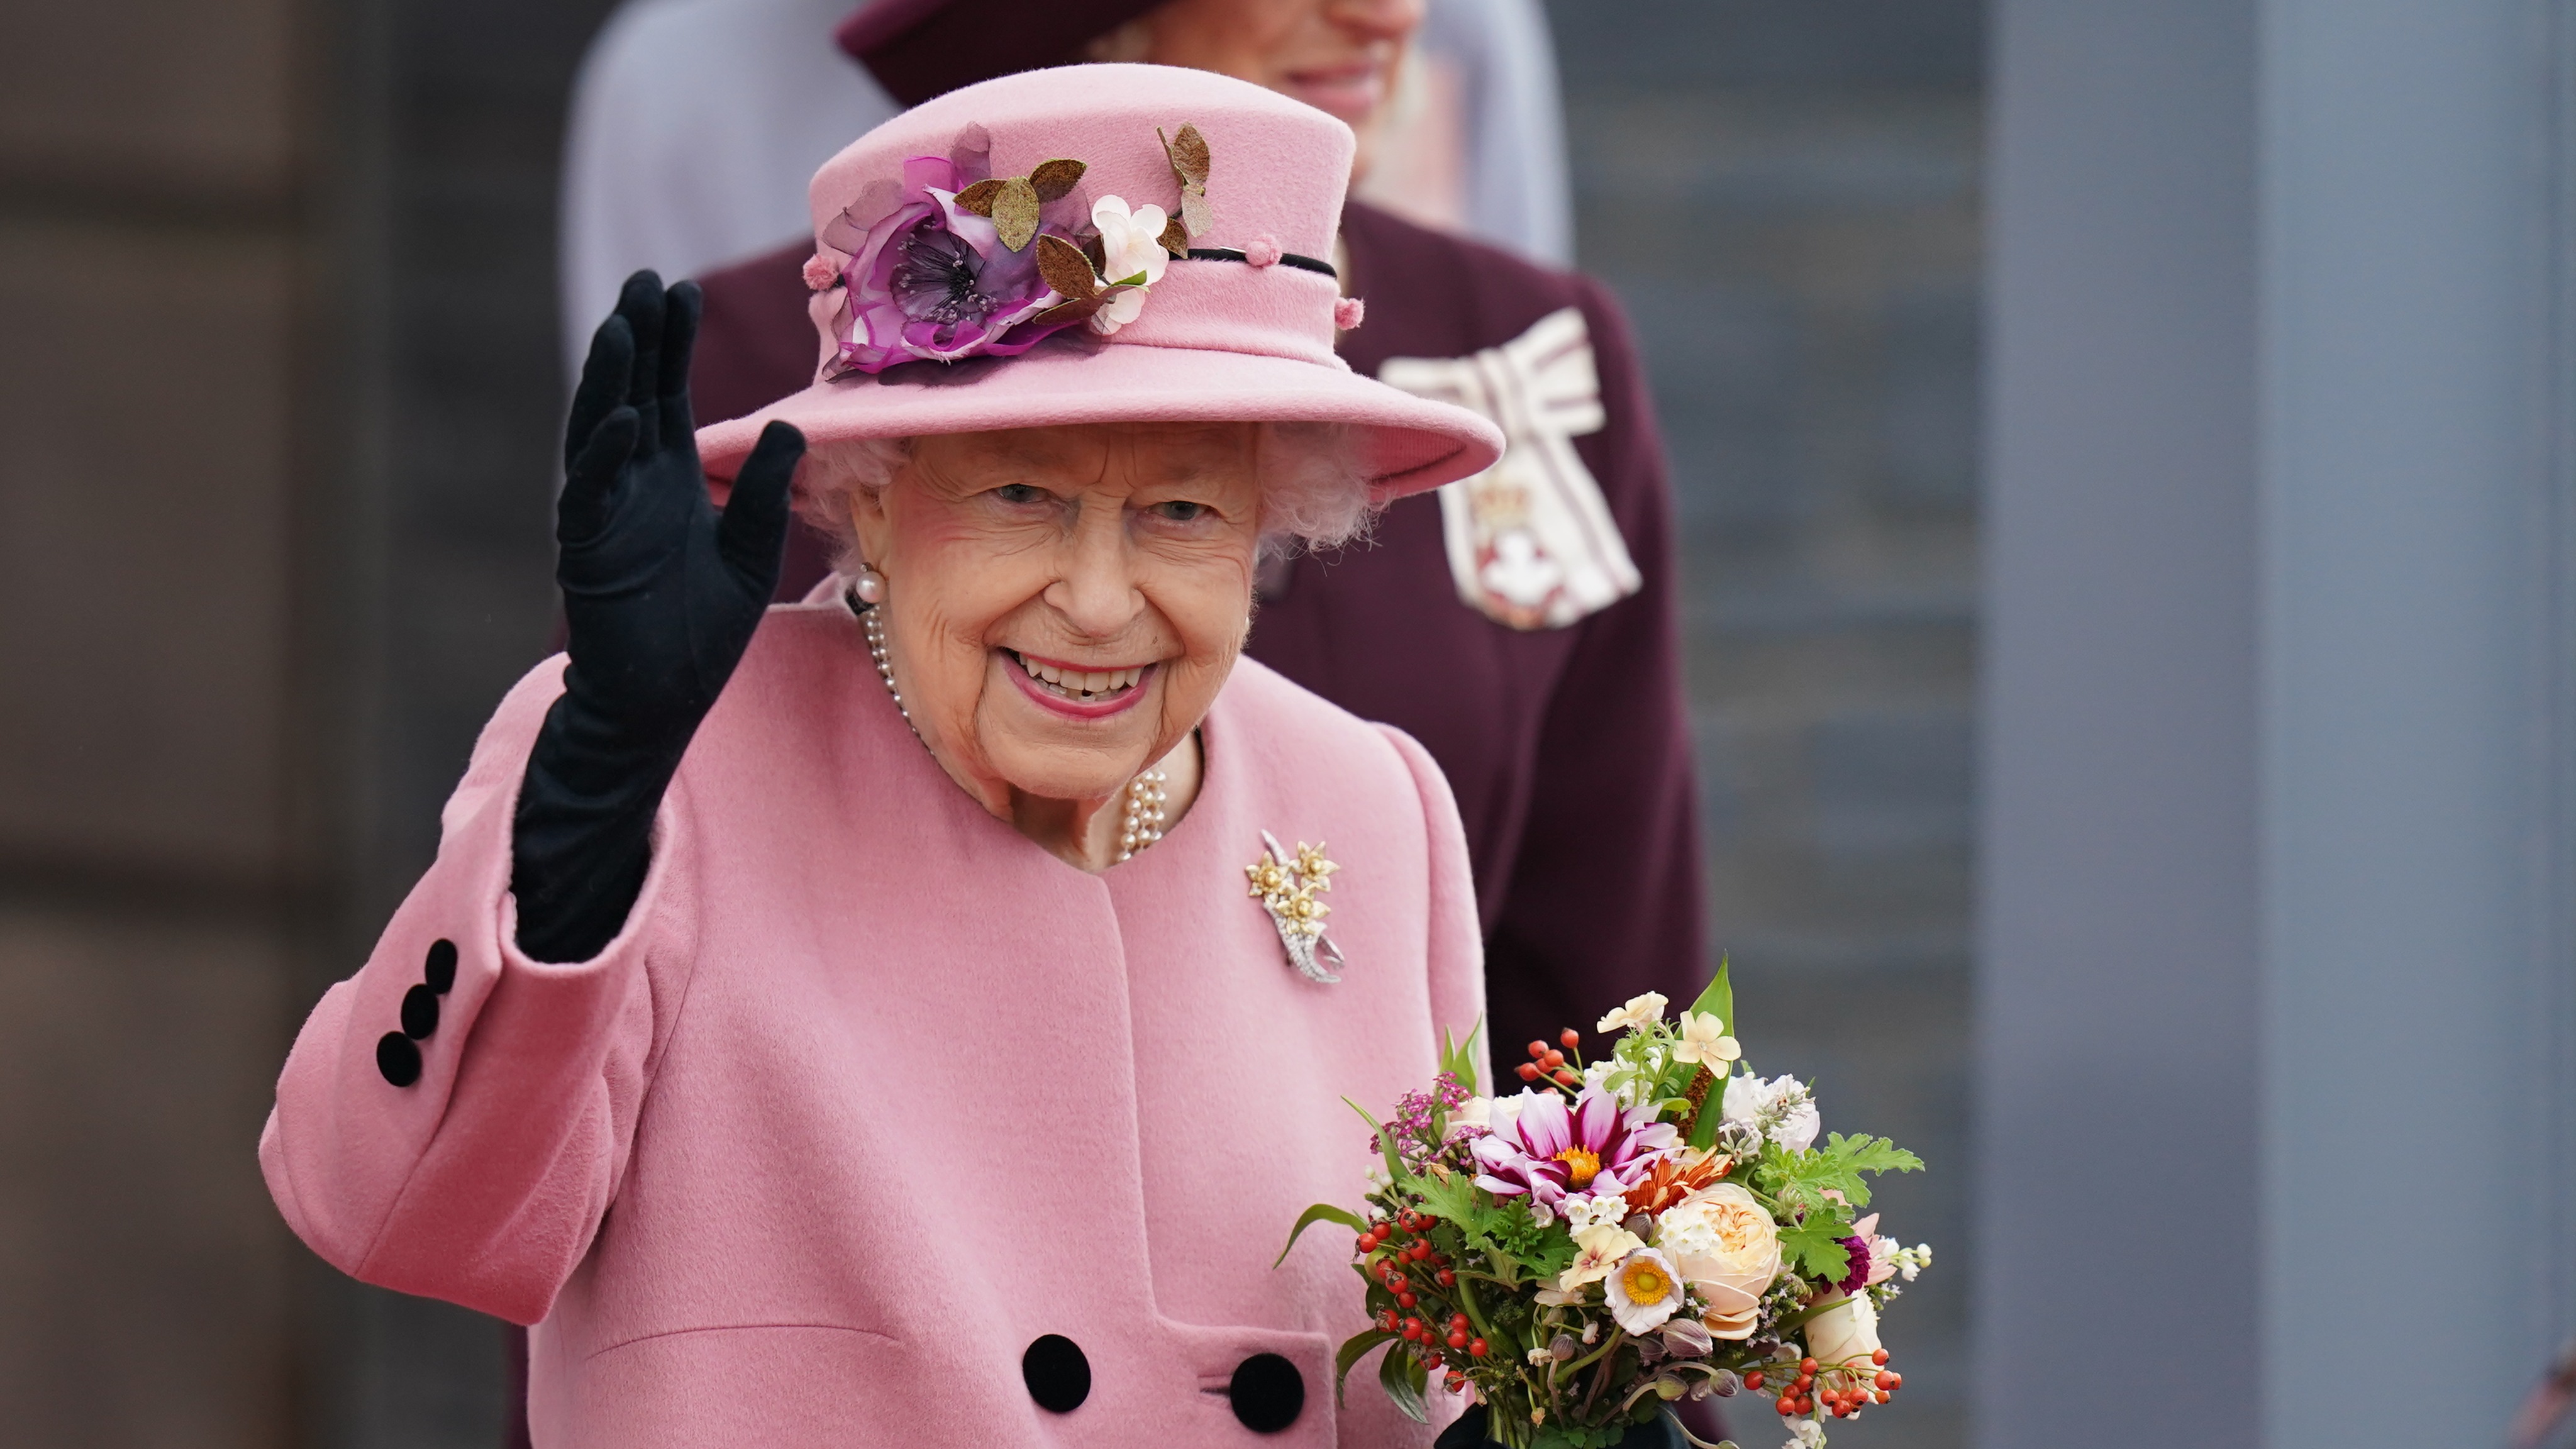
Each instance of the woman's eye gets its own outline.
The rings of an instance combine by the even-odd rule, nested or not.
[[[1042,490],[1032,485],[1020,484],[1009,484],[992,489],[993,496],[1003,503],[1014,505],[1026,505],[1042,501],[1046,496]]]
[[[1207,505],[1187,500],[1174,500],[1154,505],[1152,511],[1164,519],[1184,523],[1194,521],[1207,513]]]

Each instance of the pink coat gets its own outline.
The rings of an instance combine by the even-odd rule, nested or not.
[[[1204,789],[1167,839],[1100,877],[1071,869],[984,812],[944,776],[896,715],[849,613],[833,603],[774,609],[689,753],[661,809],[651,875],[625,930],[595,961],[541,965],[517,953],[507,884],[514,791],[562,666],[550,660],[510,692],[443,815],[442,850],[357,975],[329,990],[297,1038],[260,1149],[274,1200],[307,1245],[354,1277],[531,1324],[531,1425],[538,1446],[1066,1445],[1420,1446],[1431,1432],[1397,1417],[1363,1367],[1338,1411],[1330,1394],[1333,1346],[1364,1324],[1344,1230],[1312,1231],[1274,1272],[1270,1262],[1306,1203],[1355,1203],[1372,1156],[1345,1095],[1376,1110],[1431,1078],[1439,1028],[1467,1029],[1482,1011],[1479,934],[1463,836],[1443,777],[1408,737],[1364,723],[1246,659],[1206,718]],[[1336,862],[1329,931],[1349,962],[1338,985],[1300,979],[1244,880],[1268,830],[1285,843],[1323,841]],[[414,1085],[391,1085],[375,1052],[442,941],[457,963]],[[1284,1432],[1259,1436],[1236,1420],[1225,1389],[1238,1364],[1258,1352],[1286,1356],[1304,1378],[1305,1409]],[[1073,1339],[1091,1366],[1090,1397],[1062,1415],[1033,1403],[1021,1354],[1048,1333]]]

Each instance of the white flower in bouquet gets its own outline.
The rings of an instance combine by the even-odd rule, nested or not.
[[[1725,1072],[1742,1054],[1735,1038],[1725,1033],[1722,1019],[1715,1014],[1685,1011],[1679,1019],[1679,1040],[1672,1054],[1677,1062],[1703,1064],[1711,1071]]]
[[[1880,1349],[1876,1312],[1866,1292],[1845,1296],[1810,1319],[1803,1330],[1808,1353],[1822,1365],[1835,1366],[1865,1363]]]
[[[1563,1216],[1571,1233],[1579,1235],[1596,1227],[1620,1227],[1631,1213],[1624,1197],[1614,1193],[1572,1195],[1563,1200],[1558,1209]]]
[[[1632,1335],[1642,1335],[1664,1324],[1683,1303],[1683,1285],[1671,1261],[1657,1250],[1641,1246],[1621,1261],[1607,1279],[1606,1296],[1613,1317],[1624,1331]]]
[[[1644,1246],[1641,1240],[1620,1226],[1595,1227],[1572,1235],[1579,1251],[1573,1263],[1559,1275],[1557,1287],[1560,1292],[1570,1293],[1608,1276],[1627,1255]]]
[[[1494,1104],[1491,1098],[1475,1096],[1462,1103],[1450,1114],[1449,1121],[1451,1128],[1468,1127],[1483,1130],[1490,1130]]]
[[[1656,1241],[1709,1306],[1702,1319],[1714,1337],[1735,1340],[1749,1339],[1758,1324],[1762,1295],[1779,1275],[1782,1257],[1776,1222],[1747,1189],[1736,1183],[1720,1183],[1694,1194],[1661,1215]]]
[[[1802,1417],[1789,1421],[1791,1437],[1783,1449],[1818,1449],[1826,1443],[1826,1435],[1823,1425],[1812,1417]]]
[[[1603,1016],[1596,1025],[1596,1030],[1603,1033],[1641,1029],[1660,1020],[1669,999],[1660,993],[1650,992],[1631,998],[1619,1009]]]
[[[1820,1115],[1805,1085],[1785,1075],[1766,1082],[1750,1074],[1729,1079],[1720,1107],[1725,1121],[1748,1123],[1789,1152],[1802,1152],[1811,1147],[1820,1129]]]

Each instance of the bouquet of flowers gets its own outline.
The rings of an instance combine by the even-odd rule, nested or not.
[[[1806,1084],[1743,1071],[1724,966],[1696,1004],[1668,1022],[1665,997],[1649,992],[1600,1019],[1598,1031],[1620,1033],[1607,1058],[1584,1062],[1577,1032],[1530,1045],[1517,1095],[1477,1096],[1473,1044],[1443,1043],[1443,1069],[1427,1090],[1406,1094],[1391,1121],[1369,1120],[1383,1168],[1372,1168],[1364,1215],[1325,1203],[1306,1210],[1289,1241],[1320,1220],[1350,1226],[1372,1326],[1339,1347],[1339,1379],[1381,1344],[1380,1384],[1405,1414],[1424,1422],[1430,1378],[1485,1407],[1484,1437],[1515,1449],[1606,1449],[1684,1396],[1764,1394],[1805,1449],[1824,1444],[1826,1423],[1886,1402],[1902,1384],[1877,1336],[1878,1312],[1931,1260],[1929,1246],[1905,1248],[1878,1233],[1865,1174],[1920,1170],[1920,1159],[1883,1138],[1834,1134],[1818,1143],[1819,1112]]]

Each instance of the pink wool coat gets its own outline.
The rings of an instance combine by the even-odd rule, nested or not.
[[[695,740],[661,809],[649,881],[622,934],[594,961],[543,965],[517,953],[508,883],[513,797],[562,665],[549,660],[507,696],[444,813],[441,851],[360,972],[325,995],[294,1044],[259,1151],[275,1201],[306,1244],[354,1277],[531,1324],[531,1425],[538,1446],[1066,1445],[1420,1446],[1432,1431],[1398,1418],[1363,1367],[1343,1409],[1332,1402],[1332,1348],[1365,1324],[1345,1230],[1311,1231],[1276,1271],[1270,1262],[1308,1202],[1357,1203],[1371,1154],[1344,1096],[1377,1109],[1431,1078],[1439,1029],[1466,1030],[1481,1014],[1478,922],[1461,828],[1445,782],[1422,749],[1242,660],[1203,725],[1207,772],[1196,804],[1159,845],[1098,877],[1065,865],[978,808],[910,735],[873,671],[858,622],[836,603],[776,608]],[[1322,840],[1335,862],[1329,931],[1349,962],[1338,985],[1300,979],[1244,877],[1268,830],[1287,846]],[[1286,1356],[1304,1378],[1305,1409],[1285,1431],[1261,1436],[1236,1420],[1225,1390],[1238,1364],[1259,1352]],[[457,963],[413,1085],[391,1085],[375,1054],[441,941]],[[1073,1339],[1091,1365],[1090,1397],[1067,1414],[1039,1408],[1022,1378],[1022,1351],[1048,1333]]]

